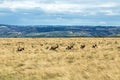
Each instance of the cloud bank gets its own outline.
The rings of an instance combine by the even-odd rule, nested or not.
[[[35,24],[68,24],[73,25],[71,24],[82,25],[103,25],[103,23],[105,23],[104,25],[120,25],[119,21],[120,19],[118,18],[120,15],[120,11],[119,6],[120,8],[119,0],[110,0],[112,1],[104,0],[98,0],[96,3],[96,0],[71,0],[67,1],[63,0],[3,0],[1,1],[0,2],[0,20],[2,23],[15,24],[31,24],[32,21],[34,25]],[[12,16],[13,22],[9,21]],[[17,17],[17,21],[13,21],[16,19]],[[111,20],[108,19],[111,18]]]

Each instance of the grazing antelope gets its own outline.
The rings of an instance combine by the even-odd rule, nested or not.
[[[55,50],[60,46],[57,44],[53,46],[51,46],[50,50]]]
[[[93,47],[91,48],[97,48],[97,44],[95,44],[91,46]]]
[[[76,44],[72,44],[68,46],[67,46],[66,50],[71,50],[74,46]]]
[[[24,50],[24,48],[23,47],[19,47],[18,46],[17,51],[19,51],[19,52]]]
[[[84,49],[86,46],[84,44],[79,47],[82,49]]]

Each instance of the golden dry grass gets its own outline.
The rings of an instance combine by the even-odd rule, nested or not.
[[[39,38],[41,39],[33,38],[20,38],[15,39],[11,38],[12,39],[1,38],[0,41],[0,80],[120,80],[120,38]],[[57,45],[60,46],[55,50],[50,50],[51,46],[54,47]],[[65,48],[73,44],[73,48],[69,50]],[[25,49],[21,51],[17,51],[18,47],[23,48]],[[84,44],[85,48],[83,49],[79,48],[81,47],[79,46]],[[92,48],[92,44],[93,46],[94,44],[98,44],[96,48]]]

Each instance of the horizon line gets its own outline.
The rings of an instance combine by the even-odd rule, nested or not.
[[[110,27],[114,26],[115,27],[120,27],[120,25],[77,25],[79,24],[76,25],[72,24],[74,25],[68,24],[0,24],[1,25],[6,25],[17,26],[15,25],[20,26],[99,26]]]

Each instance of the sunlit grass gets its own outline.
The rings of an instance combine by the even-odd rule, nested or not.
[[[120,78],[120,38],[39,38],[41,39],[33,38],[20,38],[14,39],[16,38],[7,39],[5,38],[1,38],[0,41],[0,80],[119,80]],[[57,44],[59,48],[53,49],[50,48],[52,47],[56,47]],[[72,49],[67,49],[67,47],[73,45]],[[18,50],[18,47],[23,48],[25,49],[23,50]],[[81,49],[81,44],[82,46],[84,43],[85,47]],[[98,46],[94,48],[92,46],[95,44]]]

